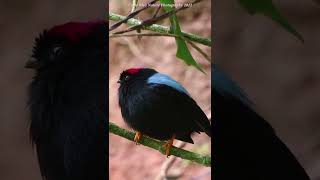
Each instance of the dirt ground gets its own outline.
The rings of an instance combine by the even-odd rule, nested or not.
[[[195,59],[199,61],[207,73],[207,76],[194,68],[187,66],[180,60],[175,57],[176,49],[175,40],[169,37],[143,37],[140,41],[135,38],[129,38],[109,39],[109,53],[110,65],[109,69],[110,75],[109,90],[110,95],[109,108],[110,106],[109,116],[110,120],[122,127],[127,128],[122,119],[118,105],[117,97],[117,90],[119,86],[116,82],[119,78],[119,74],[124,70],[131,67],[150,67],[169,75],[183,84],[192,96],[205,112],[209,116],[211,116],[211,94],[210,65],[198,52],[192,51]],[[126,140],[115,135],[110,134],[109,154],[110,180],[154,180],[160,172],[161,165],[168,159],[159,152]],[[195,6],[193,10],[186,10],[178,15],[181,20],[181,26],[184,31],[194,33],[206,37],[211,37],[211,17],[210,12],[211,2],[207,1]],[[206,180],[211,178],[211,168],[205,167],[178,159],[169,171],[169,175],[180,175],[180,180],[189,179]],[[204,154],[210,154],[211,139],[204,134],[193,136],[195,143],[194,145],[188,144],[185,149],[198,152]],[[119,1],[111,0],[109,4],[110,11],[119,14],[127,14],[130,10],[130,3],[123,1]],[[210,55],[210,48],[202,46],[206,53]],[[138,17],[142,19],[151,14],[145,13]]]

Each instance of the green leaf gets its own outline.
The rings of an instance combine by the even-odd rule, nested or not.
[[[183,60],[187,65],[191,65],[195,67],[202,72],[205,73],[204,71],[199,64],[195,61],[190,52],[184,40],[180,38],[175,38],[177,46],[177,48],[176,57],[177,57]],[[174,15],[170,16],[170,20],[171,26],[170,25],[171,30],[174,34],[178,36],[183,37],[179,23],[178,19],[175,13]],[[166,12],[168,12],[174,10],[174,4],[175,4],[174,0],[160,0],[161,5],[162,4],[165,11]]]
[[[261,14],[270,18],[274,21],[279,24],[285,29],[289,32],[293,34],[295,36],[301,41],[304,42],[303,36],[290,25],[285,17],[282,16],[278,10],[274,5],[272,1],[273,0],[238,0],[241,6],[242,6],[252,15],[257,14]]]

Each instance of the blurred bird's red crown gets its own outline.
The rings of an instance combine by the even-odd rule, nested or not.
[[[82,37],[86,36],[87,35],[98,25],[105,23],[105,21],[92,21],[88,22],[70,22],[60,25],[55,26],[48,31],[49,34],[54,35],[63,36],[72,41],[76,41]]]
[[[142,68],[129,68],[131,69],[127,69],[126,72],[130,74],[135,74],[139,72]]]

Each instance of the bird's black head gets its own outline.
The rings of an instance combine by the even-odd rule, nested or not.
[[[87,106],[94,105],[104,110],[107,106],[107,102],[106,98],[108,90],[107,80],[108,76],[108,41],[107,22],[99,21],[94,22],[71,22],[56,26],[43,32],[35,41],[32,58],[26,65],[26,67],[35,70],[34,76],[30,84],[28,91],[28,106],[30,107],[31,117],[30,131],[33,142],[39,142],[40,138],[47,138],[54,132],[56,127],[60,126],[60,122],[69,121],[64,117],[58,117],[57,112],[63,111],[66,106],[74,108],[77,105]]]
[[[124,71],[120,74],[120,79],[119,77],[118,84],[119,82],[121,86],[124,86],[130,84],[135,81],[138,80],[145,80],[152,75],[158,72],[153,69],[147,68],[131,68]]]
[[[73,56],[82,52],[82,49],[102,47],[100,43],[107,43],[106,40],[101,39],[101,34],[108,34],[102,31],[106,30],[107,23],[103,21],[98,21],[94,22],[71,22],[56,26],[55,26],[48,30],[46,30],[35,39],[35,44],[31,58],[24,67],[34,69],[38,71],[45,71],[49,69],[54,69],[59,68],[59,63],[61,66],[65,66],[66,63],[71,63],[71,61],[75,61],[79,58]],[[104,26],[106,28],[100,28]],[[61,65],[61,63],[65,64]]]

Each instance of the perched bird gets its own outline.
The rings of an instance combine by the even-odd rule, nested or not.
[[[209,120],[205,114],[182,85],[168,76],[158,72],[153,69],[145,68],[131,68],[122,72],[119,80],[120,86],[118,90],[119,98],[119,103],[122,115],[127,124],[136,131],[135,141],[138,142],[142,134],[146,135],[153,138],[161,140],[170,140],[165,144],[166,150],[166,155],[169,157],[174,138],[176,139],[190,143],[194,143],[190,136],[194,132],[204,132],[211,137],[211,128]]]
[[[42,177],[47,180],[106,180],[107,176],[108,154],[107,155],[108,141],[108,128],[107,130],[108,116],[108,35],[106,22],[71,22],[64,24],[55,26],[48,30],[45,30],[35,41],[32,58],[26,65],[27,68],[33,69],[35,73],[29,88],[29,100],[28,104],[31,113],[30,132],[31,139],[36,149]]]
[[[272,127],[259,115],[253,109],[253,103],[248,99],[246,95],[234,81],[215,65],[212,66],[213,100],[213,134],[214,138],[213,145],[213,156],[214,164],[213,179],[221,179],[232,180],[232,179],[243,180],[309,180],[308,175],[295,157],[281,140],[277,136]]]

